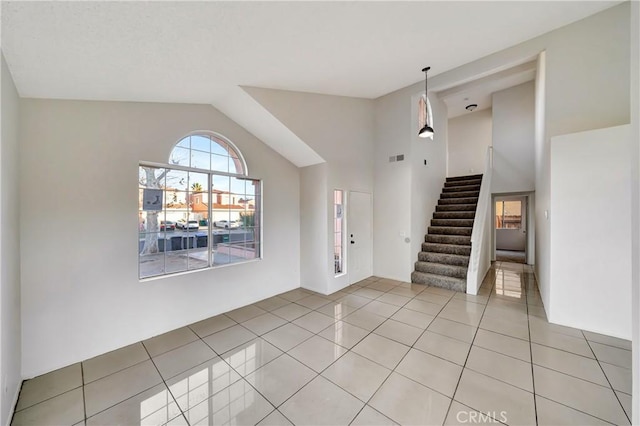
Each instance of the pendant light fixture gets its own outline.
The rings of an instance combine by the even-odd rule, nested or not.
[[[427,73],[430,69],[430,67],[427,67],[422,70],[425,74],[425,103],[424,101],[425,107],[425,124],[423,128],[419,131],[418,136],[422,138],[432,138],[433,140],[434,131],[429,122],[428,99],[428,90]]]

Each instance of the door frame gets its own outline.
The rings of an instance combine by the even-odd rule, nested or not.
[[[496,261],[496,227],[495,222],[496,208],[496,202],[508,198],[522,198],[523,204],[522,208],[525,213],[524,227],[526,236],[525,243],[525,264],[532,265],[535,263],[534,245],[535,237],[535,221],[533,218],[535,213],[534,209],[535,197],[535,191],[528,192],[502,193],[496,193],[492,194],[492,204],[491,208],[492,222],[492,229],[491,260]]]

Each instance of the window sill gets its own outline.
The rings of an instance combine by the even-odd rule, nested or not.
[[[143,278],[138,278],[139,283],[143,283],[165,279],[178,276],[189,275],[200,272],[216,270],[235,266],[242,265],[259,262],[263,260],[262,257],[255,259],[247,260],[243,262],[239,262],[209,267],[191,270],[172,273],[161,275],[152,276]]]

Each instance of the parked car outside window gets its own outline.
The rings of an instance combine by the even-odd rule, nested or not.
[[[235,221],[219,220],[214,222],[215,227],[223,228],[227,229],[234,228],[239,228],[241,224],[237,221]]]
[[[163,231],[172,231],[176,229],[176,225],[175,222],[169,221],[161,221],[160,226],[160,230]]]
[[[180,219],[176,224],[176,228],[181,229],[199,229],[199,224],[197,220],[191,220],[187,221],[183,219]]]

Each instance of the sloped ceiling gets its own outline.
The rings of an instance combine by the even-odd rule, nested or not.
[[[69,2],[47,1],[42,2],[2,1],[2,49],[21,96],[41,98],[194,103],[213,104],[299,166],[321,161],[309,148],[295,146],[302,142],[256,109],[240,85],[373,99],[422,80],[422,66],[430,65],[435,75],[598,12],[620,2],[586,1],[548,2],[452,2],[243,2],[123,2],[109,1]]]

